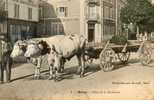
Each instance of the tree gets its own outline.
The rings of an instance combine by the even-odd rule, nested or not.
[[[122,8],[121,11],[120,15],[121,19],[122,22],[127,24],[132,23],[136,25],[142,29],[140,30],[148,31],[150,28],[151,30],[153,26],[154,29],[154,8],[151,3],[152,2],[150,2],[147,0],[127,0],[127,5],[126,3],[125,7]],[[150,26],[151,23],[152,26]]]

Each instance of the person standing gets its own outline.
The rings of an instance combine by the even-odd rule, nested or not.
[[[11,78],[11,70],[12,62],[13,62],[11,57],[10,56],[12,50],[11,45],[6,36],[6,34],[5,36],[4,34],[0,36],[0,83],[1,83],[5,82],[3,81],[6,80],[6,82],[10,82]],[[7,73],[4,72],[5,70],[6,72]],[[5,78],[7,79],[4,79]]]

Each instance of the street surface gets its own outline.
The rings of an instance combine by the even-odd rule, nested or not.
[[[152,63],[148,66],[144,66],[138,61],[137,54],[133,53],[129,62],[127,65],[120,65],[122,64],[116,65],[116,69],[110,72],[104,72],[99,68],[99,64],[97,60],[92,64],[90,66],[86,71],[85,77],[84,78],[80,78],[76,73],[77,67],[77,62],[75,58],[74,58],[69,62],[66,63],[65,68],[65,74],[63,74],[61,80],[57,82],[56,82],[52,80],[48,80],[48,77],[49,73],[45,58],[44,60],[41,71],[42,71],[40,80],[33,80],[34,68],[35,67],[31,64],[23,63],[24,64],[15,65],[17,66],[12,69],[12,82],[10,83],[0,85],[0,100],[154,100],[154,55],[152,55],[153,59]]]

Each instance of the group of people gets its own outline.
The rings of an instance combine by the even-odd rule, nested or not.
[[[12,48],[11,47],[11,43],[9,42],[7,37],[6,34],[0,34],[0,84],[5,83],[6,83],[10,82],[11,78],[11,69],[13,60],[12,59],[10,56]]]
[[[136,34],[137,40],[140,41],[144,41],[151,40],[154,36],[154,32],[149,33],[145,32],[143,33]]]

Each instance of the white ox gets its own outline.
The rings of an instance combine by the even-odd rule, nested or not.
[[[24,54],[26,50],[26,45],[27,45],[26,41],[23,41],[19,40],[14,44],[13,49],[10,56],[13,58],[19,57],[20,56],[24,56]]]
[[[47,38],[39,38],[35,39],[34,37],[34,39],[21,41],[22,40],[17,41],[14,45],[11,55],[12,58],[16,58],[17,57],[26,55],[27,58],[30,59],[31,59],[32,64],[36,65],[35,70],[34,77],[35,79],[39,79],[40,77],[40,70],[43,56],[47,54],[50,50],[49,46],[44,42],[40,42],[40,40],[49,40],[47,39],[51,40],[49,39],[54,38],[56,37],[49,37]],[[38,46],[42,45],[44,46],[39,49],[36,47],[36,49],[33,45],[36,44],[41,44]],[[34,54],[32,55],[27,55],[27,52],[25,55],[26,50],[28,52],[30,52]],[[57,37],[63,37],[63,35],[58,35]],[[35,50],[36,51],[31,51],[31,50]],[[53,61],[54,57],[53,59],[50,60]]]
[[[84,58],[84,49],[86,40],[83,36],[75,35],[70,35],[66,36],[63,35],[59,36],[54,36],[51,38],[42,38],[42,41],[38,42],[40,43],[29,44],[27,48],[27,50],[25,54],[26,57],[36,57],[36,55],[41,55],[41,51],[42,52],[42,54],[45,49],[47,45],[49,49],[50,48],[47,53],[48,53],[48,63],[50,67],[50,79],[54,78],[55,80],[57,77],[58,70],[63,70],[64,66],[64,62],[67,60],[70,60],[73,56],[77,56],[78,61],[80,68],[80,77],[83,77],[84,73],[84,65],[85,67]]]
[[[14,45],[13,49],[10,56],[14,59],[15,58],[22,56],[24,56],[25,53],[27,49],[27,45],[32,42],[27,41],[24,41],[18,40]],[[36,66],[35,69],[34,78],[37,79],[41,76],[39,76],[41,64],[42,58],[42,56],[38,56],[37,58],[31,57],[28,58],[28,61],[29,59],[31,63]]]

